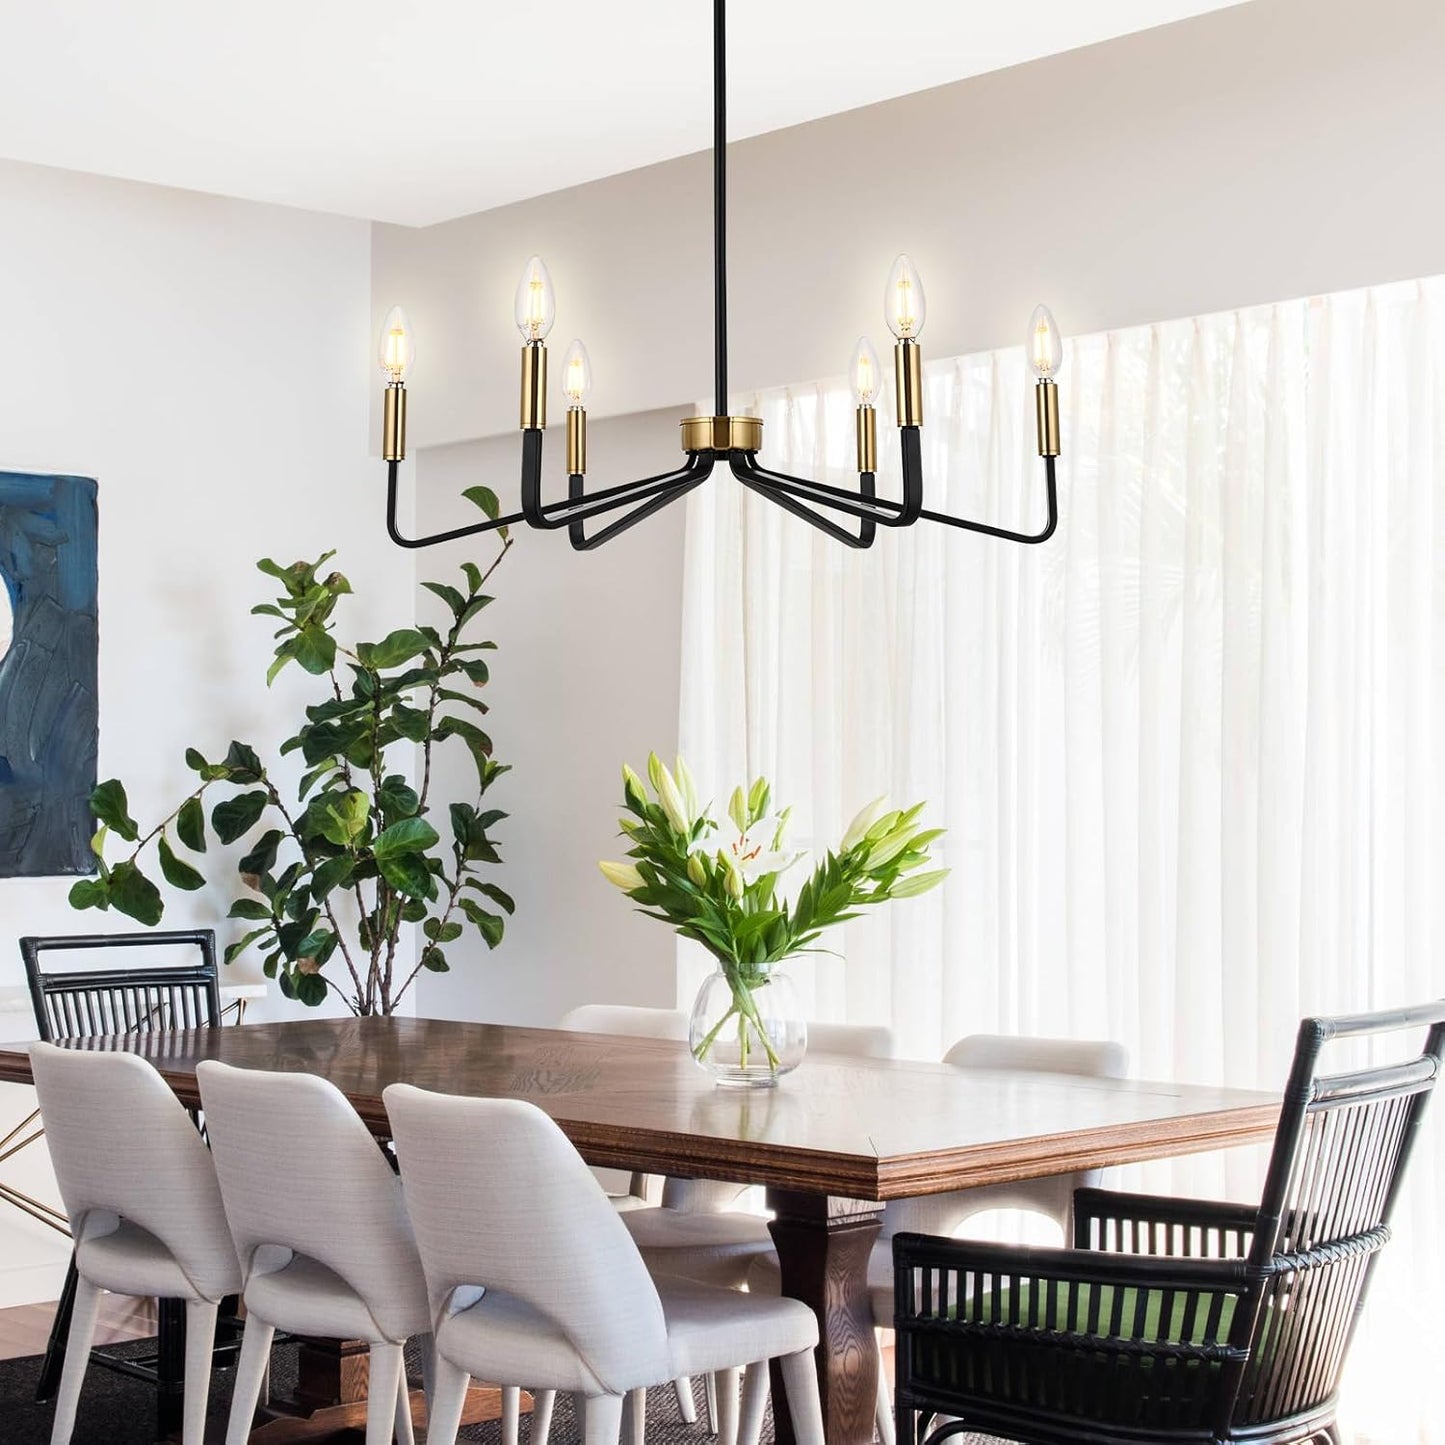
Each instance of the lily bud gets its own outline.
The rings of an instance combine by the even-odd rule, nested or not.
[[[730,897],[737,901],[741,901],[744,896],[745,890],[744,882],[740,872],[729,866],[725,882],[726,889]]]
[[[693,854],[688,858],[687,871],[692,882],[700,887],[706,884],[708,875],[706,865],[701,854]]]
[[[875,844],[868,854],[867,867],[870,872],[879,869],[892,861],[906,849],[920,830],[910,827],[898,829]]]
[[[624,891],[629,892],[646,887],[646,882],[634,864],[622,862],[602,861],[598,865],[600,870],[610,883]]]
[[[748,815],[750,820],[759,818],[765,814],[770,800],[770,786],[765,778],[759,777],[753,784],[748,797]]]
[[[777,824],[771,846],[772,851],[777,852],[781,849],[791,816],[792,807],[786,807],[778,817]]]
[[[679,754],[676,759],[675,768],[676,780],[680,788],[689,818],[696,819],[700,811],[697,792],[694,779],[683,757]]]
[[[858,812],[848,827],[840,845],[840,852],[848,852],[862,841],[879,816],[886,802],[886,795],[880,795]]]
[[[686,835],[691,831],[692,819],[672,775],[659,763],[659,776],[656,784],[659,802],[668,821],[675,831]]]
[[[625,763],[622,770],[624,785],[624,791],[628,802],[640,808],[646,804],[646,790],[641,778]]]
[[[949,868],[915,875],[899,881],[890,888],[888,897],[896,899],[918,896],[930,890],[942,882],[949,874]]]
[[[729,816],[740,833],[746,833],[748,822],[747,802],[742,788],[740,784],[734,790],[729,802],[728,810]]]

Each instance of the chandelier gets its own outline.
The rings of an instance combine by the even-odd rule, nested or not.
[[[877,495],[877,402],[883,383],[881,363],[869,339],[860,337],[851,360],[850,379],[855,405],[857,489],[845,488],[771,471],[759,463],[763,426],[760,417],[728,415],[726,220],[726,0],[713,0],[715,414],[681,421],[682,467],[653,477],[592,491],[587,490],[587,398],[593,381],[589,356],[580,339],[572,342],[562,362],[562,390],[566,400],[567,499],[544,504],[541,494],[543,441],[547,420],[547,338],[556,316],[552,280],[540,256],[529,259],[516,292],[515,321],[522,336],[520,425],[522,434],[520,511],[502,515],[490,491],[481,488],[490,516],[476,524],[417,538],[402,536],[397,524],[398,467],[405,457],[406,379],[414,358],[414,341],[402,307],[393,307],[382,328],[379,358],[385,377],[382,456],[388,467],[388,532],[400,547],[421,548],[521,523],[544,531],[565,529],[576,550],[594,549],[689,493],[723,466],[743,485],[849,547],[871,547],[879,526],[899,528],[925,520],[1027,545],[1046,541],[1058,525],[1056,461],[1061,449],[1057,376],[1062,359],[1062,338],[1047,307],[1036,307],[1029,324],[1026,353],[1034,373],[1037,443],[1044,470],[1048,517],[1038,533],[1023,533],[925,508],[921,440],[923,417],[922,356],[919,339],[927,310],[919,272],[904,254],[895,259],[885,287],[885,318],[894,338],[895,417],[901,448],[902,497],[898,501]]]

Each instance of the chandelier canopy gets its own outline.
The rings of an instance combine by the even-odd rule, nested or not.
[[[555,321],[555,294],[548,270],[538,255],[527,261],[515,296],[515,320],[524,343],[521,358],[521,511],[490,516],[484,522],[422,537],[405,537],[397,526],[398,468],[405,456],[406,380],[415,355],[413,338],[402,307],[393,307],[383,326],[378,360],[387,379],[383,417],[383,457],[389,468],[387,528],[392,541],[406,548],[425,547],[520,523],[542,530],[565,530],[576,550],[592,550],[684,496],[723,466],[745,486],[851,548],[871,547],[879,527],[907,527],[923,519],[1023,544],[1042,543],[1053,534],[1058,522],[1056,460],[1061,451],[1057,376],[1062,360],[1062,339],[1050,311],[1040,304],[1030,320],[1026,352],[1036,378],[1037,444],[1044,468],[1048,518],[1037,533],[1023,533],[925,508],[921,445],[923,414],[922,355],[918,338],[927,315],[923,281],[906,254],[895,259],[884,291],[885,318],[894,338],[895,413],[901,448],[902,498],[877,496],[877,400],[883,385],[882,365],[870,340],[860,336],[848,372],[856,409],[856,490],[776,473],[759,464],[763,427],[759,418],[728,413],[726,149],[726,0],[714,0],[714,171],[715,415],[688,418],[680,424],[684,465],[661,475],[588,492],[586,401],[592,385],[591,361],[581,340],[573,340],[562,361],[561,387],[566,400],[567,499],[545,504],[540,500],[543,440],[547,422],[547,337]],[[589,522],[620,513],[589,532]]]

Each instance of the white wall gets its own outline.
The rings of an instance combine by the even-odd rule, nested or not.
[[[882,289],[893,255],[907,249],[921,269],[929,299],[926,354],[944,357],[1018,342],[1035,302],[1047,298],[1065,329],[1076,334],[1426,274],[1444,269],[1445,192],[1427,179],[1438,170],[1439,58],[1445,51],[1445,8],[1426,0],[1259,0],[1240,6],[744,142],[731,148],[732,381],[738,391],[842,374],[857,334],[867,330],[883,350]],[[586,338],[597,375],[593,415],[688,404],[711,392],[710,160],[698,155],[423,230],[377,227],[374,324],[394,301],[408,305],[418,334],[411,424],[415,443],[439,443],[503,432],[516,425],[517,336],[511,322],[512,292],[528,254],[543,254],[558,286],[555,362],[573,334]]]
[[[357,592],[357,630],[374,633],[405,623],[412,611],[412,571],[384,538],[384,472],[369,456],[369,227],[359,222],[0,162],[0,293],[4,298],[0,363],[0,468],[86,474],[99,479],[100,775],[126,779],[137,819],[152,820],[191,785],[181,757],[188,744],[215,755],[235,736],[262,746],[284,737],[315,684],[287,676],[265,693],[270,628],[248,608],[272,594],[253,563],[265,554],[287,562],[334,547]],[[68,909],[69,879],[0,880],[0,990],[22,984],[17,935],[132,929],[129,919]],[[0,1204],[0,1305],[53,1296],[65,1254],[59,1240]],[[223,919],[233,894],[226,888],[168,897],[167,924],[217,925],[222,942],[236,935]],[[49,1188],[42,1150],[30,1150],[3,1166],[6,1181],[41,1193]],[[29,1090],[0,1088],[0,1136],[28,1107]],[[0,1013],[0,1037],[34,1036],[26,1010]],[[236,966],[241,978],[259,978],[257,962]]]
[[[499,759],[514,767],[487,795],[514,815],[496,828],[505,860],[496,880],[516,898],[518,910],[495,954],[471,934],[448,948],[453,971],[422,976],[416,1010],[424,1015],[549,1025],[574,1004],[598,1000],[671,1005],[674,995],[674,948],[668,931],[636,914],[600,875],[596,860],[623,855],[617,829],[623,760],[641,769],[651,748],[669,757],[676,748],[684,503],[679,503],[592,553],[575,553],[562,533],[539,534],[523,527],[488,588],[498,600],[483,614],[478,635],[496,638],[499,651],[489,656],[493,712],[485,721]],[[420,531],[438,531],[475,521],[478,514],[458,493],[476,482],[515,492],[520,444],[512,437],[425,451],[418,461]],[[677,411],[608,420],[591,426],[588,451],[598,487],[619,479],[617,459],[661,472],[676,464]],[[449,544],[418,555],[419,578],[450,581],[462,559],[485,566],[497,548],[486,538]],[[469,759],[454,754],[441,762],[434,784],[439,797],[469,798],[476,782]],[[543,495],[566,495],[555,431]],[[440,606],[423,592],[424,609]]]

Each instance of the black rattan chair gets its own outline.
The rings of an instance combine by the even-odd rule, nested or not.
[[[1261,1203],[1257,1208],[1082,1189],[1075,1196],[1075,1249],[1029,1249],[904,1234],[895,1237],[897,1416],[898,1445],[934,1444],[962,1431],[979,1431],[1032,1445],[1199,1445],[1337,1442],[1336,1397],[1343,1362],[1377,1254],[1390,1237],[1389,1217],[1445,1048],[1444,1002],[1397,1011],[1303,1022]],[[1428,1028],[1424,1050],[1405,1062],[1327,1075],[1320,1071],[1320,1053],[1331,1041],[1397,1033]]]
[[[47,1042],[213,1026],[222,1023],[214,934],[210,929],[99,935],[21,937],[20,947],[40,1038]],[[157,1383],[162,1426],[178,1420],[184,1316],[162,1300],[157,1359],[121,1358],[96,1349],[92,1357],[107,1367]],[[185,948],[192,956],[176,964],[80,971],[46,971],[41,954],[156,947]],[[35,1395],[39,1402],[51,1400],[58,1388],[78,1279],[72,1257],[55,1315]]]

